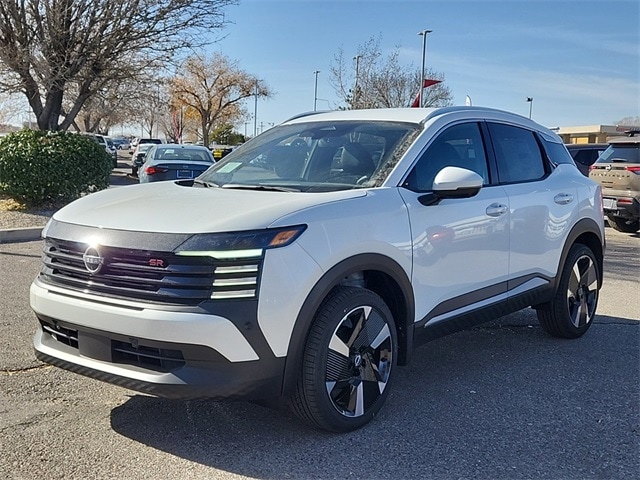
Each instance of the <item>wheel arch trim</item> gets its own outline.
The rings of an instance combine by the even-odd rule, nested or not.
[[[570,250],[573,245],[577,243],[584,244],[592,250],[598,261],[599,279],[598,289],[602,286],[603,278],[603,264],[605,248],[605,240],[604,235],[594,220],[589,218],[584,218],[576,223],[569,233],[563,248],[558,266],[558,271],[555,277],[554,285],[554,289],[557,288],[557,284],[562,273],[562,269],[566,262]]]
[[[382,274],[393,281],[395,292],[401,295],[400,306],[387,305],[394,314],[399,342],[398,364],[407,364],[413,345],[413,325],[415,313],[415,305],[412,286],[409,277],[403,268],[395,261],[383,255],[371,253],[355,255],[340,262],[327,271],[319,280],[307,296],[297,316],[290,340],[286,359],[283,383],[283,392],[286,396],[294,388],[307,336],[315,315],[323,301],[334,287],[338,285],[345,277],[358,272],[372,272]],[[385,295],[375,290],[371,289],[376,293],[385,299]],[[399,310],[404,318],[397,318]]]

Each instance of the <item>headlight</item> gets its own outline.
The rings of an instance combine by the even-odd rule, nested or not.
[[[43,238],[43,239],[47,237],[47,234],[50,227],[53,222],[53,218],[50,218],[47,222],[41,233],[41,238]]]
[[[260,257],[266,249],[283,247],[289,245],[297,239],[306,228],[305,224],[296,226],[249,231],[223,233],[197,234],[188,239],[176,249],[176,254],[186,256],[206,256],[221,259]]]

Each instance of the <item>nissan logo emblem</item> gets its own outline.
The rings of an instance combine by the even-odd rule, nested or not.
[[[85,251],[82,258],[86,269],[90,274],[94,274],[98,273],[101,268],[104,260],[95,246],[89,246]]]

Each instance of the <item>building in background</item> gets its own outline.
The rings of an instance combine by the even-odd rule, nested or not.
[[[563,140],[565,144],[605,143],[609,140],[614,137],[624,136],[625,132],[637,127],[614,125],[593,125],[589,126],[558,127],[555,131]]]

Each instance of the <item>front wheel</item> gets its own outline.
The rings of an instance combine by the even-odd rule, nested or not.
[[[609,216],[608,215],[607,219],[610,226],[614,229],[621,232],[626,233],[634,233],[640,229],[640,221],[637,219],[631,219],[619,217]]]
[[[537,315],[542,328],[553,336],[564,338],[576,338],[584,334],[591,326],[596,310],[601,279],[601,274],[598,261],[591,249],[584,245],[576,244],[571,247],[560,276],[559,283],[552,301],[538,308]]]
[[[383,300],[375,293],[367,289],[348,287],[336,287],[323,302],[315,316],[305,345],[302,364],[297,386],[291,398],[291,408],[296,415],[316,427],[333,432],[347,432],[363,426],[377,414],[386,400],[397,357],[397,337],[395,325],[391,312]]]

